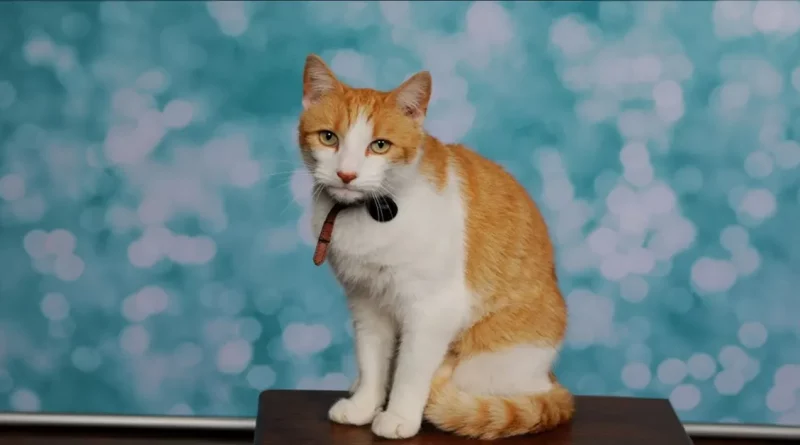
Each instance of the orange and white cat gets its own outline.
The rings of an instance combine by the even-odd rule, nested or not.
[[[467,436],[488,439],[544,431],[570,420],[574,411],[573,396],[557,382],[551,370],[565,333],[568,312],[557,285],[552,247],[543,218],[523,187],[498,165],[461,145],[446,145],[426,133],[423,127],[432,88],[430,73],[418,72],[391,92],[352,88],[339,81],[319,56],[309,55],[305,64],[299,134],[302,157],[315,181],[312,224],[318,234],[328,213],[335,203],[356,204],[373,196],[391,194],[400,211],[390,222],[376,222],[362,206],[355,205],[339,214],[330,245],[329,262],[344,290],[352,313],[359,376],[348,397],[331,406],[329,419],[342,424],[371,425],[375,435],[387,438],[407,438],[418,433],[423,417],[440,429]]]

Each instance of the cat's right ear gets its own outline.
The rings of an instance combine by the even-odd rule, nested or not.
[[[333,73],[319,56],[311,53],[306,59],[303,77],[303,95],[302,104],[304,109],[308,109],[312,105],[318,102],[323,95],[337,90],[341,88],[341,84]]]

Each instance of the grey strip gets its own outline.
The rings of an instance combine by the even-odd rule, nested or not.
[[[253,431],[256,427],[254,418],[174,416],[137,416],[115,415],[91,415],[36,413],[0,413],[0,426],[30,426],[53,427],[98,427],[189,430],[196,431]]]
[[[694,437],[711,437],[724,438],[747,439],[765,439],[788,440],[800,440],[800,427],[796,426],[760,425],[734,424],[716,424],[694,423],[686,423],[684,426],[689,436]]]
[[[74,427],[96,427],[188,430],[195,432],[208,431],[225,431],[252,432],[255,427],[255,418],[215,417],[163,416],[80,415],[72,414],[8,413],[0,413],[0,426]],[[757,439],[800,440],[800,427],[767,425],[723,424],[688,423],[683,425],[690,437],[716,437],[720,438]]]

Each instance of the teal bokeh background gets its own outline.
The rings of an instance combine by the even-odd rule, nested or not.
[[[330,271],[314,268],[308,223],[309,180],[300,167],[294,135],[300,104],[302,66],[308,52],[322,55],[343,80],[359,86],[391,88],[417,69],[432,71],[435,91],[426,127],[446,141],[462,141],[505,165],[530,191],[545,213],[557,248],[561,283],[571,311],[570,330],[557,373],[577,393],[668,397],[684,421],[800,423],[800,174],[800,3],[792,1],[519,3],[397,2],[261,2],[3,2],[0,9],[0,410],[219,415],[253,415],[257,391],[266,388],[345,388],[355,374],[346,307]]]

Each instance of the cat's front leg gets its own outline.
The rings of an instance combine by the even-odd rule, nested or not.
[[[396,332],[392,318],[379,308],[374,300],[360,295],[354,295],[349,298],[350,307],[353,320],[355,346],[359,375],[352,389],[352,394],[349,398],[341,399],[334,404],[329,411],[329,419],[337,423],[355,425],[365,425],[371,422],[385,402],[390,364],[395,344]]]
[[[443,361],[450,344],[461,328],[466,317],[466,310],[463,303],[466,299],[464,293],[456,290],[451,290],[443,294],[435,296],[427,301],[419,301],[400,323],[400,344],[392,387],[386,410],[376,416],[372,424],[372,432],[381,437],[393,439],[407,438],[416,435],[420,429],[424,410],[430,391],[431,382],[434,374]]]

